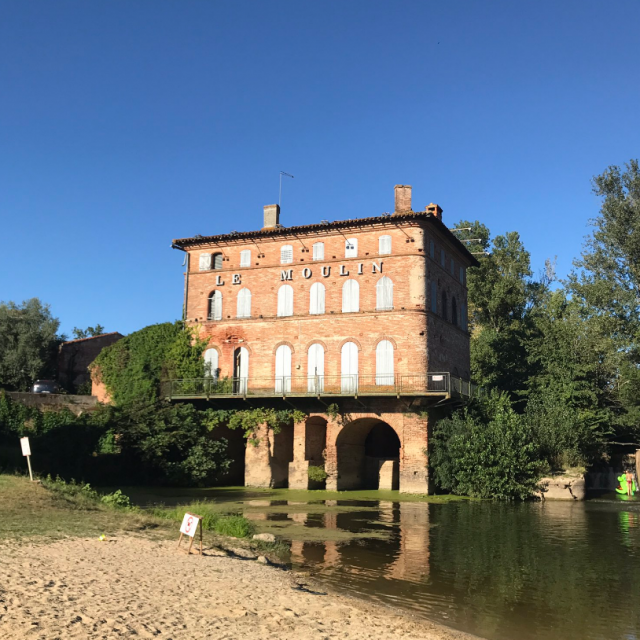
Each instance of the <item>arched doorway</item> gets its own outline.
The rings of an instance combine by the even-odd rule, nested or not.
[[[401,443],[396,431],[388,423],[376,418],[360,418],[346,425],[339,434],[336,442],[337,464],[337,490],[370,489],[399,489],[399,463]]]

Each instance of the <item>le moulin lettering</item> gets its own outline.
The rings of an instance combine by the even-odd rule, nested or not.
[[[280,281],[294,281],[294,268],[291,269],[281,270]],[[371,273],[382,273],[383,269],[383,261],[371,263]],[[304,279],[308,279],[312,277],[313,271],[310,267],[306,267],[301,270],[301,274]],[[236,285],[242,284],[242,274],[232,274],[231,284]],[[321,275],[324,277],[330,277],[331,273],[331,265],[321,266]],[[338,273],[339,276],[349,276],[350,272],[344,265],[340,265]],[[364,263],[358,263],[355,275],[364,275]],[[218,286],[223,286],[225,283],[221,275],[217,275],[215,285]]]

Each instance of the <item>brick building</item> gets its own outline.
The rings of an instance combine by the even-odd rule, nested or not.
[[[393,488],[422,494],[429,490],[426,453],[429,426],[423,410],[438,407],[470,393],[466,271],[477,261],[442,221],[442,208],[432,203],[422,211],[412,211],[410,185],[395,186],[395,212],[381,216],[288,227],[281,225],[278,205],[264,207],[264,227],[258,231],[174,240],[173,246],[188,253],[184,300],[185,318],[210,343],[205,355],[209,376],[200,382],[173,381],[166,394],[174,398],[206,399],[219,407],[250,406],[300,407],[309,414],[308,420],[276,435],[261,429],[259,446],[245,448],[244,480],[248,486],[312,487],[307,474],[309,465],[324,466],[329,490],[368,487]]]

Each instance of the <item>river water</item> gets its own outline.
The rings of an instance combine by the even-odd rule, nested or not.
[[[404,501],[394,492],[360,492],[350,497],[347,491],[337,499],[318,499],[322,493],[237,490],[209,490],[194,497],[215,501],[222,510],[241,511],[263,531],[271,531],[290,541],[292,566],[312,572],[316,579],[340,591],[384,603],[490,640],[607,640],[640,638],[640,501],[618,499],[616,495],[580,503],[540,502],[509,504],[468,501]],[[164,502],[181,502],[186,496],[174,495]]]

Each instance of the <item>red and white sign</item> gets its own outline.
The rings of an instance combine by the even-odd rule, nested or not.
[[[22,450],[22,455],[25,456],[29,456],[31,455],[29,439],[28,437],[24,437],[20,439],[20,442]]]
[[[194,537],[198,526],[199,518],[194,515],[189,513],[185,513],[180,530],[181,533],[189,536]]]

